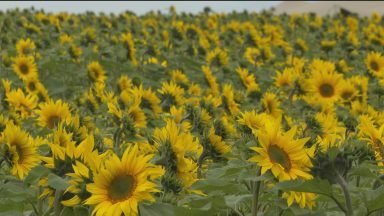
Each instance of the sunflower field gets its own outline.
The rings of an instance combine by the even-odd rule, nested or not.
[[[129,11],[118,14],[92,13],[50,13],[33,9],[14,9],[0,13],[0,215],[70,216],[90,215],[165,216],[204,215],[239,216],[344,215],[369,216],[384,215],[384,18],[375,12],[369,17],[360,17],[354,14],[338,14],[322,17],[312,14],[288,15],[274,15],[272,11],[216,13],[208,8],[196,14],[178,13],[172,6],[168,13],[150,12],[139,16]]]

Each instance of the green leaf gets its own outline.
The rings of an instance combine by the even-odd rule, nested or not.
[[[87,216],[89,215],[89,211],[88,208],[80,206],[76,206],[75,208],[74,206],[74,215],[77,216]]]
[[[40,166],[35,167],[31,170],[26,178],[25,177],[24,183],[27,184],[31,184],[35,183],[43,177],[48,175],[50,172],[50,170],[49,169],[45,167],[40,165]]]
[[[168,204],[162,203],[155,203],[151,205],[141,204],[139,208],[141,216],[161,216],[165,215],[170,216],[175,215],[173,209],[174,207]]]
[[[354,167],[349,173],[350,176],[360,176],[370,178],[377,178],[377,175],[372,172],[371,170],[366,167],[362,166],[358,166],[360,167]]]
[[[68,207],[64,207],[61,212],[60,215],[61,216],[73,216],[74,214],[74,212],[72,208]]]
[[[375,198],[372,200],[368,201],[367,206],[367,207],[371,213],[372,212],[373,212],[384,208],[384,194],[382,194],[384,193],[380,194]]]
[[[52,173],[48,175],[48,185],[53,188],[58,190],[62,190],[63,191],[69,187],[69,183],[67,181],[60,177]]]
[[[0,216],[22,216],[23,214],[23,210],[24,206],[23,203],[13,202],[4,202],[4,200],[3,199],[1,203],[0,201]]]
[[[331,197],[332,193],[332,188],[328,181],[324,180],[316,179],[312,179],[314,180],[302,181],[297,180],[293,181],[285,181],[278,183],[275,187],[275,188],[280,189],[286,191],[307,192],[326,195]]]

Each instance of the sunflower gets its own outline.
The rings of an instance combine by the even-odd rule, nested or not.
[[[134,41],[133,37],[131,33],[126,33],[121,35],[121,40],[124,44],[127,50],[127,58],[131,61],[133,65],[137,65],[137,61],[135,56],[136,54],[136,50]]]
[[[156,147],[160,150],[160,154],[164,162],[163,163],[166,169],[166,174],[169,176],[175,176],[180,185],[178,186],[188,190],[193,183],[197,181],[197,163],[192,159],[196,159],[197,156],[201,154],[202,149],[197,140],[188,132],[184,132],[177,126],[175,122],[171,120],[167,120],[167,123],[165,127],[155,129],[153,135]],[[175,192],[179,192],[180,190],[173,189]]]
[[[35,43],[30,39],[28,38],[24,40],[24,39],[19,40],[16,44],[16,49],[19,55],[28,55],[33,54],[34,50],[36,47]]]
[[[212,73],[212,72],[209,67],[205,66],[202,66],[202,72],[204,73],[205,79],[208,84],[210,87],[213,94],[215,95],[219,94],[219,86],[216,80],[216,78]]]
[[[31,94],[38,94],[39,90],[39,89],[43,87],[43,85],[37,77],[29,77],[24,80],[23,80],[25,85],[25,89]]]
[[[162,88],[157,91],[162,95],[162,103],[166,105],[165,106],[166,108],[170,106],[171,105],[183,105],[185,101],[184,94],[184,89],[182,88],[178,85],[171,81],[170,83],[164,82],[162,84]]]
[[[101,215],[114,215],[119,216],[123,214],[128,216],[133,215],[138,215],[138,203],[144,201],[156,201],[151,194],[155,192],[159,192],[152,180],[162,175],[164,170],[150,163],[151,155],[144,156],[139,154],[137,146],[134,147],[126,149],[121,160],[114,154],[105,162],[105,167],[101,168],[95,176],[93,183],[87,184],[86,189],[92,195],[84,203],[88,205],[95,205],[95,207],[92,214]]]
[[[172,81],[179,84],[183,86],[188,86],[190,82],[187,76],[179,70],[172,70],[170,73]]]
[[[340,87],[339,91],[340,99],[343,103],[349,103],[356,99],[358,97],[359,93],[355,85],[349,80],[342,80],[341,84],[340,82]]]
[[[225,84],[223,87],[222,94],[223,100],[225,107],[232,115],[236,115],[240,110],[239,105],[240,104],[236,103],[234,94],[233,89],[231,84]]]
[[[241,125],[246,126],[249,130],[253,131],[254,130],[258,130],[263,128],[264,124],[268,117],[267,116],[265,113],[261,114],[257,114],[255,110],[251,110],[253,111],[248,111],[242,112],[240,118],[239,116],[238,123]]]
[[[274,121],[267,121],[265,124],[264,129],[257,131],[255,135],[257,136],[261,147],[252,147],[250,148],[259,154],[249,159],[250,161],[258,164],[261,168],[261,172],[263,175],[266,171],[271,170],[273,175],[280,180],[287,180],[296,179],[300,177],[304,179],[311,179],[312,177],[308,172],[312,165],[310,161],[308,153],[304,146],[309,139],[310,138],[294,139],[296,132],[296,127],[286,132],[282,131],[280,124]]]
[[[19,56],[15,58],[14,59],[14,64],[12,65],[13,69],[20,78],[24,80],[30,77],[36,77],[38,76],[38,72],[36,64],[34,58],[31,56]]]
[[[365,60],[365,63],[369,71],[370,72],[377,77],[381,77],[384,76],[384,57],[380,54],[382,53],[374,52],[370,52],[367,56]]]
[[[365,141],[369,144],[370,144],[375,153],[375,157],[378,162],[378,163],[381,167],[383,165],[384,153],[384,124],[379,127],[376,127],[373,122],[372,119],[367,116],[364,115],[359,118],[360,122],[358,126],[359,132],[359,138],[364,141]]]
[[[236,71],[240,77],[241,80],[243,84],[246,88],[248,93],[250,93],[255,92],[260,90],[259,86],[256,82],[254,74],[249,74],[248,70],[244,68],[239,67],[235,69],[237,70]]]
[[[284,192],[282,195],[283,198],[287,199],[287,203],[289,208],[295,201],[301,208],[309,207],[307,208],[311,209],[316,206],[315,200],[317,197],[317,195],[313,193],[301,192],[297,192],[292,191],[288,192]]]
[[[250,63],[253,65],[258,66],[259,66],[263,65],[263,61],[260,50],[256,48],[250,47],[248,47],[245,52],[244,54],[244,58]]]
[[[6,99],[9,104],[13,109],[10,110],[16,111],[14,112],[22,117],[22,118],[29,117],[33,114],[33,112],[37,105],[37,97],[33,95],[27,95],[27,97],[21,89],[16,89],[18,90],[13,90],[7,93],[6,95]]]
[[[71,116],[68,104],[59,100],[55,101],[51,100],[40,105],[40,110],[37,111],[39,115],[39,116],[38,120],[40,125],[44,127],[44,126],[49,128],[52,129],[60,123],[68,120],[72,117]]]
[[[279,107],[280,105],[279,99],[278,101],[276,94],[270,92],[266,92],[263,96],[262,100],[261,101],[264,112],[269,115],[275,118],[275,119],[279,119],[281,116],[283,112]]]
[[[124,75],[120,77],[117,82],[118,87],[120,91],[127,90],[131,88],[132,88],[133,84],[132,85],[132,81],[128,76]]]
[[[334,72],[328,72],[326,68],[325,70],[317,70],[312,72],[311,77],[307,81],[307,86],[305,87],[309,94],[305,95],[308,97],[306,99],[311,103],[315,103],[324,105],[328,104],[332,104],[338,100],[339,100],[339,96],[340,82],[342,79],[342,75]]]
[[[91,80],[95,82],[104,82],[106,78],[104,69],[102,67],[98,62],[94,61],[90,63],[89,63],[87,67],[88,69],[88,75]]]
[[[148,109],[152,110],[153,113],[157,114],[161,113],[162,109],[160,105],[160,99],[156,96],[155,92],[152,91],[151,88],[147,89],[143,89],[142,85],[138,86],[140,87],[135,87],[132,89],[131,89],[130,93],[136,97],[133,98],[138,98],[141,100],[140,103],[140,107],[143,109]]]
[[[23,179],[33,167],[37,166],[39,162],[39,156],[36,149],[35,145],[33,144],[33,140],[28,133],[24,131],[19,127],[12,124],[8,124],[5,129],[3,133],[3,141],[6,145],[8,149],[6,155],[7,159],[11,166],[11,173],[16,176],[20,179]]]
[[[289,88],[293,88],[297,77],[297,75],[296,71],[294,67],[288,67],[290,68],[286,68],[281,72],[277,72],[276,76],[274,77],[275,81],[275,86],[279,87],[280,88],[284,88],[288,87]]]
[[[212,51],[208,52],[206,56],[206,61],[208,65],[223,66],[227,65],[229,60],[228,53],[224,50],[221,49],[217,47]]]
[[[221,136],[215,134],[215,128],[213,127],[212,126],[209,130],[207,137],[212,147],[216,154],[221,155],[228,153],[231,149],[229,145],[227,145]]]

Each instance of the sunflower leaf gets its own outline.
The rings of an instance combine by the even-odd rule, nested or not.
[[[68,188],[69,184],[66,180],[52,173],[48,175],[48,185],[53,188],[59,190],[64,190]]]

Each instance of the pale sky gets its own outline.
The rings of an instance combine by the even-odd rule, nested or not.
[[[246,9],[249,11],[260,11],[277,5],[282,1],[226,1],[222,2],[216,1],[24,1],[0,1],[0,10],[4,11],[8,9],[19,8],[29,8],[33,6],[37,9],[43,8],[46,12],[62,12],[62,11],[75,13],[79,13],[87,11],[102,12],[108,13],[112,12],[117,13],[129,10],[135,12],[138,16],[151,10],[158,11],[167,12],[169,7],[173,4],[178,12],[190,12],[194,13],[202,11],[205,6],[210,6],[213,11],[218,12],[230,12],[234,10],[239,11]]]

